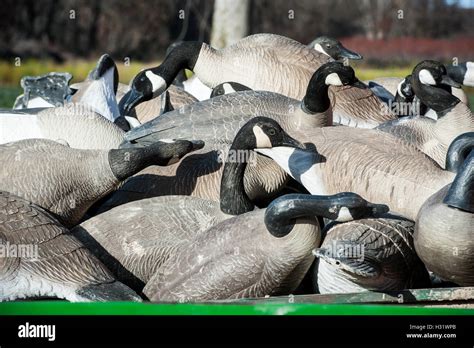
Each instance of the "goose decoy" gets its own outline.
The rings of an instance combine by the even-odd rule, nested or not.
[[[436,121],[426,117],[411,116],[388,122],[377,127],[383,131],[394,135],[413,145],[433,159],[444,169],[447,151],[450,144],[457,136],[465,132],[474,131],[474,116],[468,107],[457,98],[443,88],[436,86],[441,84],[460,86],[446,74],[446,69],[441,63],[433,61],[423,61],[416,66],[411,77],[411,83],[416,96],[428,107],[434,110],[439,117]]]
[[[413,241],[414,223],[408,220],[389,215],[378,218],[367,218],[343,223],[331,224],[325,227],[323,244],[315,252],[317,259],[313,271],[313,279],[316,290],[323,294],[330,293],[352,293],[370,290],[375,291],[385,291],[429,287],[430,282],[428,273],[415,251]]]
[[[124,131],[98,113],[91,107],[86,105],[70,103],[66,103],[64,106],[60,107],[41,109],[29,109],[6,111],[0,112],[0,144],[29,139],[47,139],[55,141],[61,140],[69,144],[71,147],[79,149],[110,149],[119,147],[124,138]]]
[[[108,54],[104,54],[100,58],[95,68],[89,72],[86,81],[74,85],[75,93],[69,99],[70,102],[77,104],[79,103],[90,106],[95,111],[110,121],[116,124],[125,131],[140,125],[136,118],[121,115],[118,108],[118,103],[116,97],[119,85],[118,69],[114,61]]]
[[[249,36],[226,48],[217,50],[204,43],[196,42],[182,42],[174,48],[159,67],[143,70],[132,80],[130,93],[123,97],[119,105],[122,114],[129,114],[130,110],[140,103],[163,93],[171,84],[177,73],[184,68],[192,70],[199,79],[208,87],[212,88],[223,82],[232,81],[245,85],[254,90],[271,91],[299,100],[304,97],[309,82],[314,73],[321,65],[334,60],[330,57],[289,38],[271,34],[258,34]],[[385,113],[380,100],[367,88],[354,88],[350,86],[331,88],[330,96],[334,106],[334,116],[337,123],[350,124],[359,121],[359,126],[372,127],[380,123],[395,118],[389,113]]]
[[[453,141],[448,152],[447,161],[447,169],[456,173],[456,177],[452,183],[445,186],[433,195],[424,203],[419,212],[416,220],[414,240],[416,251],[429,270],[443,280],[455,283],[462,286],[474,286],[474,150],[474,131],[459,136]]]
[[[474,87],[474,62],[469,61],[461,63],[460,64],[447,66],[447,72],[450,77],[455,81],[465,86]]]
[[[227,219],[212,227],[178,248],[175,255],[167,259],[146,285],[143,292],[151,301],[168,302],[191,302],[289,294],[298,287],[314,259],[311,251],[320,244],[321,235],[317,216],[343,221],[369,216],[375,216],[389,211],[387,206],[370,203],[355,194],[346,192],[331,196],[315,196],[299,194],[286,195],[276,199],[265,209],[253,211]]]
[[[22,78],[20,84],[24,91],[23,94],[17,97],[14,104],[13,109],[24,109],[50,107],[61,106],[63,105],[67,96],[70,95],[71,91],[68,85],[72,77],[72,75],[68,73],[62,73],[53,72],[39,76],[26,76]]]
[[[0,301],[10,301],[27,298],[50,297],[62,298],[72,302],[81,301],[140,301],[140,297],[129,288],[115,279],[107,268],[94,256],[64,227],[49,213],[40,207],[8,192],[0,191],[0,243],[3,247],[0,265]]]
[[[336,60],[348,59],[355,60],[359,60],[363,58],[360,54],[350,50],[343,46],[339,40],[325,36],[321,36],[312,41],[308,46],[308,47],[326,55]]]
[[[170,85],[168,89],[160,97],[156,97],[142,103],[133,108],[130,113],[130,116],[135,118],[142,124],[152,120],[162,114],[174,110],[182,110],[186,106],[199,101],[193,95],[174,85]],[[169,104],[168,106],[164,105],[168,99]]]
[[[250,88],[241,84],[234,82],[228,81],[230,82],[225,82],[218,85],[214,88],[213,88],[211,93],[210,98],[213,98],[217,96],[233,93],[241,91],[251,90]]]
[[[168,143],[160,142],[148,147],[129,149],[95,150],[84,150],[74,149],[54,141],[43,139],[29,139],[0,145],[0,162],[2,166],[0,170],[0,190],[8,190],[12,193],[30,201],[55,214],[63,224],[69,227],[77,224],[92,204],[118,187],[121,182],[146,167],[152,165],[168,165],[177,161],[183,156],[189,152],[203,147],[203,143],[180,140]]]
[[[192,157],[187,157],[177,166],[166,168],[151,167],[129,180],[103,204],[98,211],[103,211],[112,207],[129,201],[161,195],[184,194],[215,200],[219,199],[220,165],[217,161],[219,152],[226,151],[234,139],[239,129],[251,118],[263,114],[276,120],[285,131],[289,132],[293,129],[309,129],[330,124],[331,112],[330,102],[327,96],[328,83],[336,83],[338,79],[344,84],[357,82],[352,68],[337,62],[332,62],[320,67],[311,80],[307,95],[301,102],[270,92],[245,91],[217,97],[167,113],[146,124],[132,130],[125,135],[127,140],[137,145],[150,143],[163,138],[183,138],[202,139],[207,143],[201,154],[195,153]],[[288,181],[289,177],[277,164],[263,156],[257,156],[255,165],[247,168],[245,179],[246,191],[250,198],[260,206],[268,204]]]
[[[89,219],[74,229],[73,233],[109,267],[119,279],[137,291],[141,291],[143,287],[166,259],[173,257],[178,247],[221,221],[246,212],[254,210],[255,206],[245,192],[244,183],[244,176],[246,168],[254,165],[251,158],[253,149],[280,146],[304,147],[295,140],[288,136],[274,120],[262,117],[258,117],[247,122],[237,134],[233,143],[228,151],[227,158],[222,158],[224,165],[220,182],[220,202],[190,196],[165,196],[139,200],[121,205]],[[203,165],[206,158],[201,158],[199,162]]]
[[[414,147],[400,139],[379,130],[359,129],[348,127],[326,127],[300,133],[295,131],[290,133],[294,138],[306,144],[308,149],[313,143],[316,151],[283,148],[257,149],[256,151],[270,157],[312,194],[326,195],[345,191],[354,192],[371,201],[375,201],[388,205],[393,213],[414,221],[421,207],[428,198],[454,180],[454,174],[441,168],[438,164]]]
[[[349,66],[345,66],[339,62],[330,62],[321,66],[313,75],[307,87],[306,93],[302,100],[292,99],[280,94],[266,91],[256,91],[250,90],[218,96],[211,99],[187,106],[169,113],[130,131],[125,136],[126,141],[139,142],[153,141],[158,138],[171,138],[198,134],[205,139],[232,141],[236,133],[241,126],[252,117],[262,115],[273,118],[287,131],[331,125],[332,109],[328,94],[329,87],[333,85],[357,85],[359,81],[355,76],[354,70]]]

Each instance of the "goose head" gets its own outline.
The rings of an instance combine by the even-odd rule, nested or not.
[[[466,86],[474,87],[474,62],[468,62],[460,63],[459,64],[450,66],[447,67],[447,72],[450,77],[456,82]]]
[[[305,146],[287,134],[275,120],[265,117],[255,117],[248,121],[239,131],[236,135],[226,158],[222,176],[220,190],[220,207],[222,212],[231,215],[239,215],[254,209],[255,205],[246,194],[244,184],[244,175],[246,168],[254,154],[252,150],[263,149],[267,149],[275,147],[286,147],[304,149]]]
[[[363,58],[361,55],[344,47],[338,40],[325,36],[321,36],[316,39],[307,46],[316,50],[336,60],[340,60],[345,58],[355,60],[359,60]]]
[[[461,101],[451,94],[452,90],[451,87],[459,88],[460,84],[455,81],[448,75],[445,67],[442,63],[430,60],[426,60],[419,63],[413,70],[410,81],[414,92],[421,102],[441,115],[445,112],[451,109]]]
[[[305,147],[303,144],[293,138],[284,131],[277,121],[267,117],[258,116],[253,118],[244,125],[235,136],[231,149],[234,148],[250,150],[277,147],[290,147],[304,149]]]
[[[320,113],[325,111],[329,108],[330,104],[328,93],[328,86],[345,86],[349,85],[361,88],[367,88],[364,84],[358,80],[352,67],[345,65],[340,62],[328,62],[319,67],[316,72],[312,76],[308,85],[307,90],[302,102],[303,109],[308,113]]]
[[[430,60],[426,60],[419,63],[415,68],[412,75],[420,82],[425,85],[429,85],[434,86],[443,84],[458,88],[461,88],[460,84],[455,81],[448,75],[445,67],[442,63]]]
[[[130,90],[124,95],[120,101],[119,106],[120,113],[123,115],[128,115],[133,108],[137,105],[160,95],[166,90],[168,86],[165,80],[154,71],[156,69],[145,69],[137,74],[132,81]]]
[[[474,132],[468,132],[457,137],[450,146],[447,157],[447,169],[457,173],[454,181],[430,197],[424,204],[418,214],[415,227],[414,242],[416,251],[429,270],[433,272],[442,279],[464,286],[474,286],[474,280],[474,216]]]
[[[225,82],[218,85],[213,89],[211,93],[210,98],[223,95],[237,92],[242,91],[251,90],[250,88],[246,86],[236,82]]]

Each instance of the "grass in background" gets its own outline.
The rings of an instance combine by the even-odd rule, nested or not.
[[[51,61],[31,60],[23,61],[20,66],[15,66],[13,59],[12,61],[0,61],[0,107],[7,108],[11,108],[17,95],[22,93],[20,82],[21,78],[25,76],[35,76],[45,74],[52,71],[59,72],[70,72],[73,76],[71,83],[83,81],[87,76],[88,72],[95,67],[96,61],[75,60],[60,64]],[[354,68],[357,76],[360,80],[368,80],[380,77],[404,77],[410,74],[415,64],[411,64],[403,67],[392,67],[376,68],[369,66],[364,62],[351,62]],[[126,66],[121,61],[116,61],[119,72],[120,82],[128,84],[133,77],[141,70],[148,67],[157,66],[160,62],[145,63],[132,61],[130,65]],[[474,88],[464,88],[470,99],[471,110],[474,110]]]

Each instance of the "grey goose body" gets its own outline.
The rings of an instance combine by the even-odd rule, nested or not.
[[[139,301],[140,297],[127,287],[115,279],[107,268],[64,227],[49,213],[40,207],[5,191],[0,191],[0,243],[10,250],[16,248],[15,255],[3,255],[0,259],[0,301],[5,301],[29,298],[48,297],[62,298],[71,301]]]
[[[30,139],[16,142],[0,145],[0,161],[2,165],[0,172],[0,189],[9,191],[34,203],[55,214],[64,225],[71,226],[77,224],[90,206],[99,199],[118,187],[121,181],[134,174],[147,166],[155,164],[166,165],[177,160],[185,154],[192,150],[204,146],[186,141],[177,141],[173,143],[161,143],[153,145],[147,148],[122,150],[86,150],[74,149],[50,140],[42,139]]]

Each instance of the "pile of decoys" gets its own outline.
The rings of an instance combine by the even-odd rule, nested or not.
[[[79,301],[147,300],[173,302],[219,300],[292,294],[310,290],[315,293],[338,293],[397,290],[441,286],[474,286],[474,119],[461,85],[474,85],[474,63],[468,62],[447,68],[437,61],[422,60],[405,79],[383,78],[361,83],[347,60],[363,58],[329,37],[320,37],[308,46],[278,35],[260,34],[247,37],[220,51],[202,42],[174,43],[160,66],[142,71],[128,85],[119,84],[117,67],[109,55],[102,56],[85,81],[70,85],[71,74],[59,73],[23,78],[24,94],[18,98],[13,109],[0,111],[0,301],[50,297]],[[417,113],[402,114],[392,107],[406,104]],[[184,68],[193,71],[193,77],[186,79]]]

